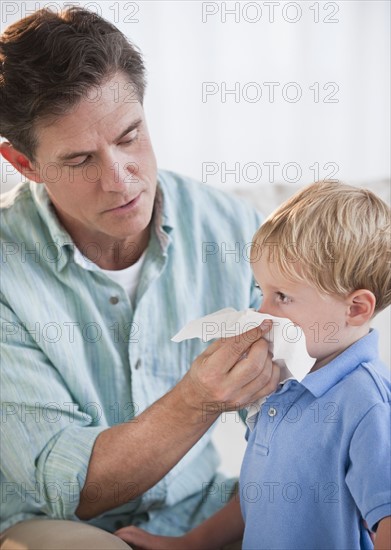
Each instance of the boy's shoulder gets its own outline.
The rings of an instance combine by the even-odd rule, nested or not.
[[[345,418],[346,425],[357,426],[367,417],[375,419],[377,415],[369,415],[370,411],[378,410],[378,414],[383,414],[389,409],[391,400],[391,394],[390,371],[379,358],[368,361],[363,361],[358,364],[357,367],[341,380],[330,394],[338,404],[338,408],[341,416]]]
[[[320,399],[327,407],[331,402],[338,412],[338,416],[341,420],[341,425],[346,433],[353,431],[362,421],[373,408],[384,412],[389,408],[391,399],[390,371],[380,358],[378,352],[378,331],[372,328],[369,333],[353,344],[331,362],[320,369],[308,375],[303,379],[302,383],[316,399]]]
[[[351,374],[349,381],[349,385],[352,390],[352,399],[362,399],[362,402],[375,405],[378,403],[387,403],[391,401],[391,391],[390,370],[379,358],[371,361],[363,361]]]

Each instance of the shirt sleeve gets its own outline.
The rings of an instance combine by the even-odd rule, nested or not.
[[[346,482],[361,513],[371,529],[384,517],[391,515],[391,460],[390,437],[391,430],[390,421],[390,402],[383,402],[372,407],[360,422],[353,435],[350,447],[350,462],[347,473]]]
[[[2,473],[4,485],[18,492],[22,508],[36,514],[45,514],[50,517],[61,519],[77,519],[75,512],[79,502],[80,492],[85,482],[88,465],[96,437],[109,426],[96,425],[98,403],[90,409],[91,415],[82,410],[72,397],[59,372],[45,355],[8,306],[1,302],[0,306],[2,351],[1,362],[1,434]]]

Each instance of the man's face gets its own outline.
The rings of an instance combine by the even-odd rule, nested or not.
[[[262,306],[259,311],[278,317],[283,317],[287,318],[302,329],[306,339],[307,351],[313,357],[318,359],[317,363],[325,364],[341,352],[349,345],[349,326],[346,321],[347,306],[344,300],[337,296],[328,295],[321,293],[314,287],[301,282],[292,282],[282,275],[278,270],[276,263],[269,261],[263,256],[253,264],[254,275],[261,289],[263,296]]]
[[[133,88],[123,74],[119,74],[95,91],[92,98],[86,97],[69,113],[51,124],[38,128],[38,145],[36,157],[40,174],[40,180],[44,183],[61,221],[76,242],[85,244],[92,242],[105,246],[117,242],[141,242],[150,222],[156,189],[157,171],[156,161],[149,136],[142,106],[130,92]]]

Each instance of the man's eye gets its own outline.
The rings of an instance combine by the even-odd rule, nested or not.
[[[134,131],[130,133],[126,140],[119,143],[121,145],[125,145],[130,144],[135,141],[138,136],[138,134],[137,130],[134,130]]]
[[[89,158],[89,156],[87,156],[81,163],[77,164],[73,164],[65,165],[72,168],[82,167],[80,166],[82,166],[88,162]]]

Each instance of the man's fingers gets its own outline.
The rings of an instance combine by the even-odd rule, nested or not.
[[[271,359],[268,355],[269,343],[262,338],[272,327],[272,320],[243,334],[215,342],[193,362],[186,379],[190,385],[185,387],[187,392],[191,386],[191,394],[196,396],[197,407],[200,402],[233,403],[239,403],[250,402],[254,394],[264,386],[271,388],[270,380],[272,376],[272,366]],[[252,386],[243,391],[243,387],[252,384]]]
[[[264,385],[258,383],[258,380],[255,380],[250,383],[246,389],[251,395],[249,399],[245,404],[246,405],[257,401],[262,398],[267,396],[274,392],[279,384],[281,371],[279,366],[273,363],[270,377],[268,382]],[[254,393],[251,392],[254,391]]]
[[[169,537],[154,535],[147,532],[134,526],[129,526],[117,530],[114,534],[126,542],[131,544],[133,549],[158,550],[167,550],[168,548],[172,550],[181,550],[185,547],[180,537]]]
[[[203,359],[205,360],[213,355],[213,359],[220,365],[225,365],[225,371],[228,372],[240,359],[249,349],[252,345],[263,337],[272,328],[272,321],[264,321],[261,325],[247,332],[228,338],[223,338],[215,342],[204,351],[202,355]]]
[[[276,390],[280,380],[280,367],[276,364],[272,363],[269,380],[265,384],[263,379],[257,377],[240,389],[240,394],[236,393],[236,398],[226,402],[226,410],[236,410],[241,409],[251,404],[256,402],[260,399],[270,395]]]
[[[229,392],[236,397],[232,398],[228,398],[228,402],[232,404],[233,408],[243,407],[253,402],[274,392],[280,380],[280,369],[278,365],[273,363],[271,354],[267,349],[264,357],[255,364],[250,357],[238,363],[238,369],[232,369],[231,378],[227,387],[231,388]],[[235,375],[234,381],[236,382],[232,383],[232,375]]]
[[[271,376],[272,370],[272,356],[269,350],[268,344],[265,340],[261,339],[254,343],[247,351],[245,357],[242,357],[231,370],[230,374],[229,383],[234,387],[243,387],[257,379],[259,383],[267,384]]]
[[[137,546],[137,548],[152,548],[151,543],[153,540],[153,535],[150,535],[149,533],[134,526],[127,526],[129,527],[124,527],[116,531],[114,534],[126,542]]]

